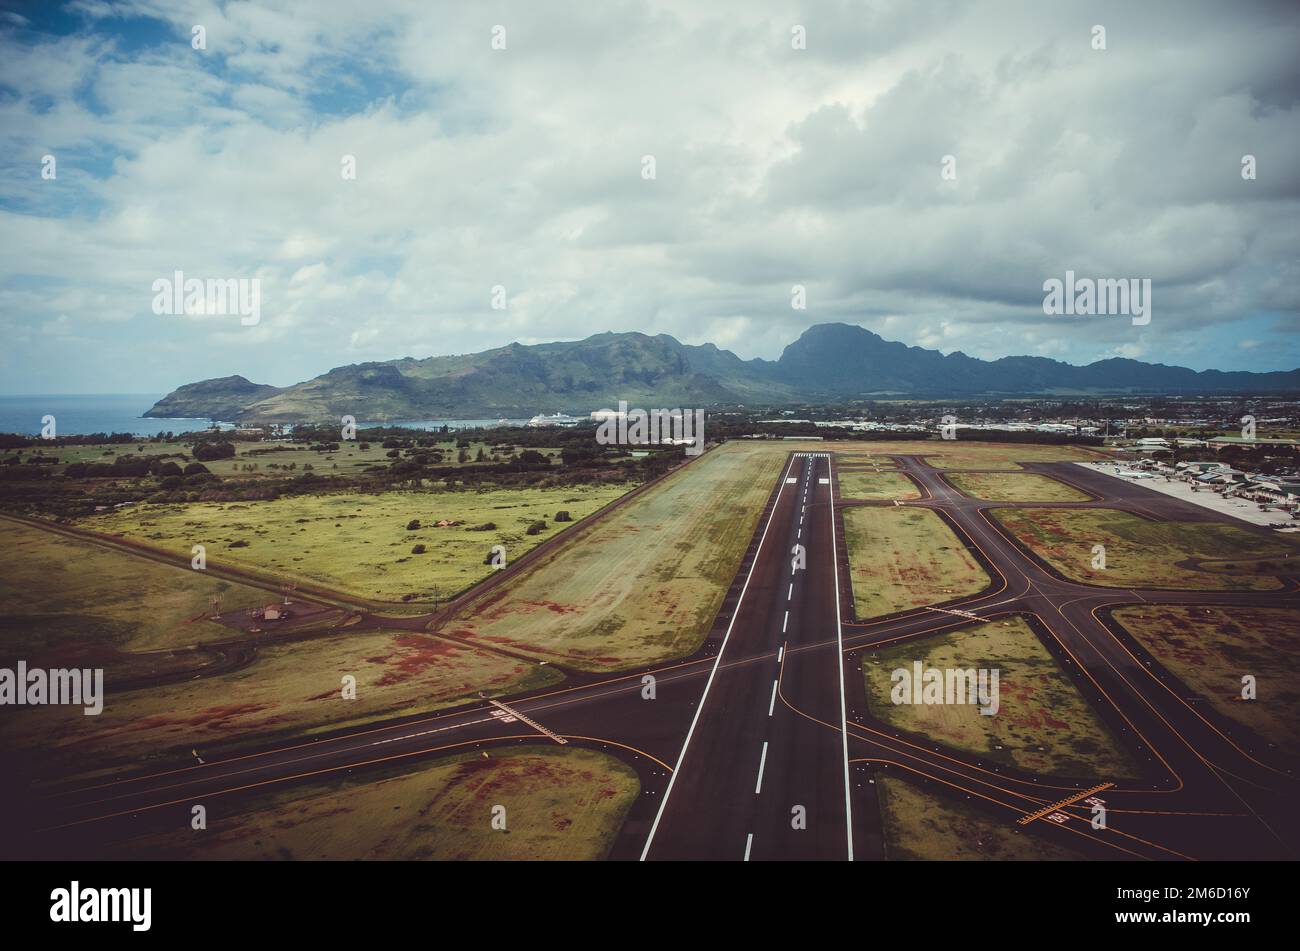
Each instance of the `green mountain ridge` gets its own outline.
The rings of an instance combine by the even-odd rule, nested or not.
[[[1201,371],[1115,358],[1080,367],[1041,357],[1014,356],[989,361],[890,342],[859,326],[839,323],[811,326],[774,361],[742,359],[711,344],[686,345],[667,335],[604,332],[581,340],[530,345],[515,344],[470,354],[343,365],[305,382],[283,388],[253,383],[238,375],[183,385],[144,413],[148,417],[202,416],[238,423],[321,422],[350,415],[363,422],[448,418],[518,417],[556,411],[585,416],[598,408],[612,408],[621,400],[643,408],[717,408],[867,398],[882,394],[917,397],[1074,393],[1157,393],[1300,392],[1300,370],[1264,373]]]

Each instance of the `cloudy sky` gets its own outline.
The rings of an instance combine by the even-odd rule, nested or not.
[[[52,0],[0,7],[0,393],[163,392],[185,382],[233,373],[284,386],[342,364],[641,330],[772,359],[809,324],[844,320],[912,344],[989,358],[1027,352],[1081,363],[1116,355],[1197,367],[1264,370],[1300,367],[1300,4],[1178,3],[719,2],[521,2]],[[1152,321],[1045,316],[1042,281],[1065,274],[1152,279]],[[261,322],[248,327],[235,316],[154,314],[152,282],[180,269],[187,277],[260,280]],[[790,307],[793,284],[807,287],[807,310]],[[493,286],[504,286],[508,307],[492,309]],[[1242,178],[1243,155],[1255,156],[1256,178]],[[955,158],[956,179],[942,177],[944,155]],[[355,179],[343,177],[344,156],[355,157]],[[1105,27],[1105,50],[1095,49],[1094,26]]]

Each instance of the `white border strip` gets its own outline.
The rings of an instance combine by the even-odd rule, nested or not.
[[[779,485],[777,496],[764,529],[731,618],[694,716],[692,720],[663,797],[639,860],[646,860],[659,824],[674,786],[695,729],[703,709],[729,639],[754,570],[784,490],[785,480],[792,468],[796,457],[792,456]],[[846,760],[846,782],[847,778],[847,764]],[[841,688],[843,682],[841,673]]]
[[[837,655],[839,674],[841,717],[841,728],[844,768],[844,785],[846,816],[847,861],[854,861],[852,823],[852,812],[847,741],[847,724],[843,653],[842,617],[838,579],[838,559],[835,529],[834,502],[834,487],[831,456],[827,455],[830,504],[830,516],[833,552],[833,566],[836,612],[837,642]]]

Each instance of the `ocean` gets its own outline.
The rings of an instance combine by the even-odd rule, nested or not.
[[[140,417],[165,394],[82,394],[80,395],[0,396],[0,433],[39,435],[42,429],[42,418],[47,415],[55,416],[56,435],[65,436],[105,433],[127,433],[139,436],[151,436],[167,432],[177,433],[207,429],[216,423],[223,428],[231,428],[229,423],[202,418],[151,419]],[[358,422],[359,427],[389,425],[422,430],[440,429],[444,425],[453,430],[504,425],[523,426],[528,420],[510,418],[503,423],[497,419],[444,419],[431,420],[376,422]]]

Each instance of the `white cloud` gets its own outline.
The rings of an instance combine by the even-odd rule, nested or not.
[[[1296,330],[1300,96],[1287,55],[1297,40],[1297,17],[1280,7],[1241,13],[1171,4],[1070,7],[888,3],[754,4],[622,3],[555,9],[530,3],[439,6],[377,1],[317,5],[130,2],[108,8],[84,1],[85,33],[51,39],[0,32],[0,83],[18,94],[0,101],[1,142],[14,172],[0,188],[0,322],[15,347],[24,327],[68,316],[101,353],[94,363],[50,359],[48,347],[7,365],[17,388],[52,390],[92,374],[103,388],[159,388],[232,372],[284,385],[349,360],[457,352],[613,330],[643,330],[771,358],[811,322],[846,319],[905,342],[991,358],[1019,351],[1081,361],[1120,354],[1212,364],[1223,354],[1204,332],[1267,312],[1285,333]],[[1150,327],[1054,321],[1041,313],[1041,281],[1065,272],[1154,279],[1157,313]],[[151,280],[179,269],[199,277],[262,277],[263,317],[256,329],[185,320],[161,327],[149,308]],[[167,23],[169,40],[134,52],[120,30],[143,14]],[[1272,344],[1235,350],[1246,361],[1297,356]],[[1107,22],[1110,50],[1091,51],[1085,22]],[[43,183],[37,165],[45,149],[59,155],[60,179]],[[503,314],[488,306],[491,286],[505,284],[513,305]],[[790,310],[790,284],[808,285],[809,310]],[[131,355],[165,345],[170,358],[137,366]],[[1259,179],[1240,180],[1240,155],[1258,156]],[[808,50],[790,50],[791,24],[807,26]],[[192,23],[208,28],[208,50],[189,48]],[[489,49],[490,27],[508,26],[507,50]],[[940,180],[942,155],[957,156],[958,180]],[[642,155],[656,156],[658,179],[641,179]],[[341,178],[341,156],[356,156],[357,180]]]

